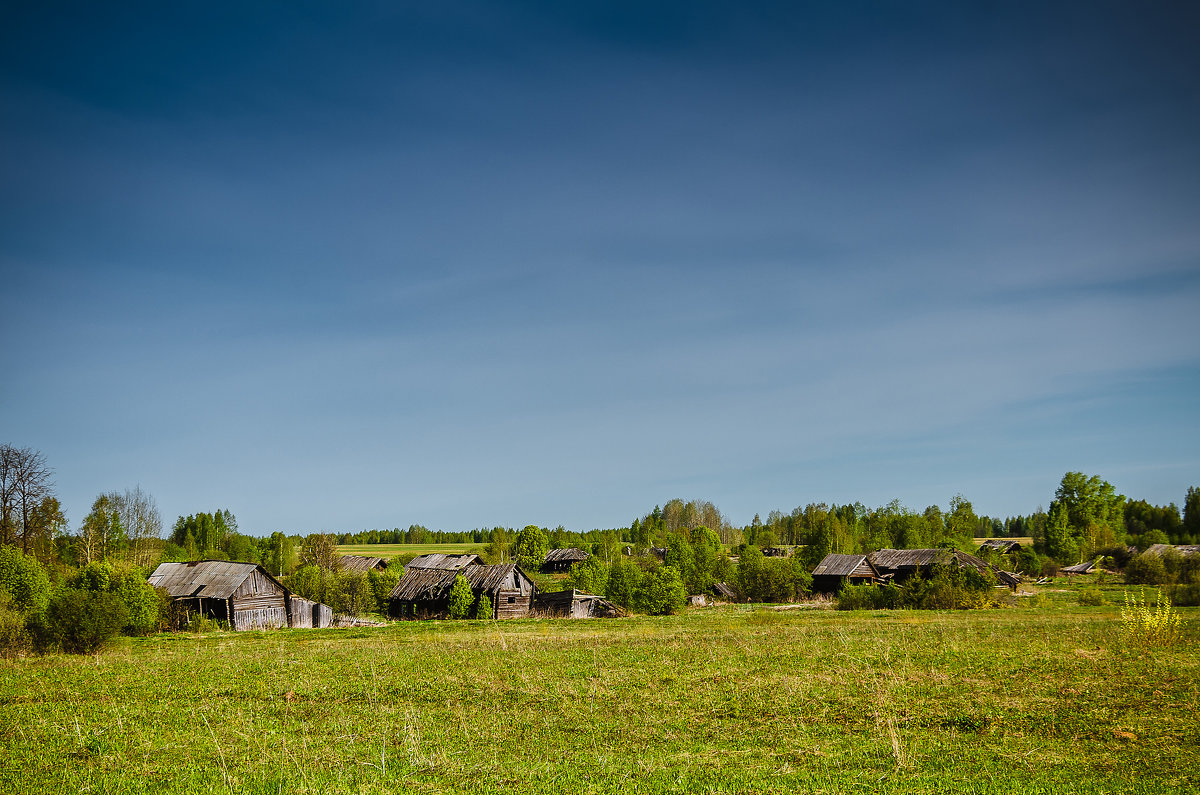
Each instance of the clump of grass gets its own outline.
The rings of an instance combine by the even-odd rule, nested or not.
[[[1077,595],[1078,604],[1082,606],[1101,606],[1105,604],[1104,595],[1098,587],[1091,587],[1079,591]]]
[[[1155,601],[1152,608],[1143,591],[1140,596],[1126,593],[1124,606],[1121,611],[1121,638],[1127,645],[1142,646],[1171,646],[1179,640],[1182,618],[1160,591],[1156,591]]]

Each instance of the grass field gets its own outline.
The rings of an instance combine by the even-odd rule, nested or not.
[[[1073,585],[1058,586],[1007,609],[970,612],[843,613],[828,610],[736,606],[695,610],[677,617],[579,621],[413,622],[372,629],[164,635],[124,641],[95,657],[50,656],[0,664],[0,792],[396,793],[401,792],[674,793],[847,792],[1104,793],[1197,791],[1200,736],[1200,610],[1186,609],[1183,644],[1153,653],[1120,645],[1118,607],[1075,607]],[[1121,587],[1105,586],[1110,601],[1120,602]]]

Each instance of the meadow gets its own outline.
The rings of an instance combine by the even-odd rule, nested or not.
[[[485,545],[470,543],[456,544],[452,543],[406,544],[373,544],[339,545],[336,550],[341,554],[348,555],[357,555],[390,559],[400,556],[404,556],[410,559],[418,555],[433,553],[443,553],[452,554],[473,553],[482,554]]]
[[[1087,608],[1075,603],[1077,585],[1059,586],[1004,609],[964,612],[840,612],[803,606],[729,606],[695,609],[679,616],[579,621],[534,619],[510,622],[409,622],[371,629],[179,634],[125,640],[93,657],[50,656],[0,664],[0,792],[449,793],[762,793],[790,792],[1155,793],[1200,788],[1200,738],[1200,609],[1184,609],[1183,641],[1167,649],[1130,648],[1119,638],[1121,586],[1103,586],[1109,605]]]

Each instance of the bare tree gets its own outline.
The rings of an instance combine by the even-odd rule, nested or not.
[[[24,552],[28,552],[31,541],[35,540],[31,531],[34,515],[43,499],[52,495],[52,470],[48,465],[43,454],[30,448],[18,448],[5,444],[0,446],[0,543],[15,544],[19,537]]]
[[[132,490],[128,489],[122,494],[113,494],[109,496],[130,544],[134,563],[140,567],[150,563],[155,550],[157,540],[162,538],[162,518],[153,496],[143,491],[139,485]]]

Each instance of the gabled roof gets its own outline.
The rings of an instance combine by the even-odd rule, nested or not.
[[[865,555],[840,554],[832,553],[826,556],[812,572],[812,576],[849,576],[862,566],[866,569],[859,574],[878,577],[877,572]]]
[[[197,597],[221,599],[230,598],[253,572],[259,571],[286,593],[287,589],[258,564],[215,560],[187,562],[169,562],[160,564],[147,580],[151,586],[165,589],[173,597]]]
[[[1090,573],[1095,567],[1095,561],[1085,561],[1085,562],[1062,568],[1061,571],[1065,573],[1076,574],[1083,574]]]
[[[981,551],[986,549],[990,550],[1010,552],[1020,549],[1020,542],[1009,539],[991,539],[983,542],[980,546]]]
[[[382,564],[383,568],[387,568],[388,563],[383,557],[373,557],[354,555],[341,555],[338,560],[339,570],[345,572],[360,572],[364,573],[373,569]]]
[[[405,566],[406,569],[442,569],[457,570],[469,565],[481,565],[485,562],[479,555],[470,553],[453,554],[439,553],[432,553],[416,557]]]
[[[577,561],[583,561],[590,557],[589,553],[581,549],[575,548],[563,548],[561,549],[553,549],[548,552],[545,558],[546,563]]]
[[[459,569],[408,568],[389,596],[392,600],[411,601],[438,600],[447,596],[457,577],[461,572],[474,591],[492,594],[499,590],[510,574],[515,572],[519,578],[529,579],[515,563],[492,565],[469,565]]]

